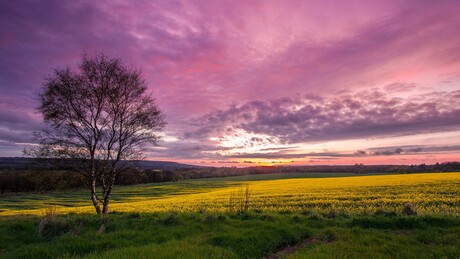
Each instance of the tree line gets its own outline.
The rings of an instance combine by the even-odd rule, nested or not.
[[[409,173],[432,172],[453,172],[460,171],[460,162],[445,162],[428,165],[427,164],[413,165],[362,165],[362,164],[338,166],[291,166],[257,167],[238,168],[234,167],[204,167],[177,169],[168,170],[156,169],[125,168],[119,175],[115,183],[117,185],[130,185],[151,183],[172,182],[189,179],[211,178],[261,174],[284,173],[344,173],[357,174],[380,173]],[[87,187],[88,182],[84,176],[68,168],[60,167],[62,168],[49,168],[45,169],[33,168],[20,169],[16,168],[6,168],[0,169],[0,190],[3,195],[6,192],[42,192],[83,188]]]

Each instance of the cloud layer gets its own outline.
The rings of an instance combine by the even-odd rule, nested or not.
[[[412,95],[404,98],[391,96],[375,89],[349,94],[343,94],[325,98],[307,95],[295,98],[285,98],[268,101],[254,101],[238,106],[234,106],[224,110],[214,112],[194,120],[197,130],[185,133],[185,137],[206,139],[218,135],[230,134],[237,129],[242,129],[247,132],[272,136],[282,143],[289,144],[374,137],[413,134],[460,129],[460,90],[449,92],[433,92],[420,95]],[[252,142],[260,142],[259,138],[253,138]]]
[[[70,2],[53,0],[45,1],[0,1],[0,155],[19,155],[23,145],[29,143],[32,130],[42,127],[39,114],[34,114],[35,96],[45,77],[55,68],[76,65],[84,52],[92,53],[101,51],[120,58],[126,63],[141,69],[159,105],[167,115],[166,136],[179,141],[166,141],[149,154],[151,159],[171,159],[198,162],[202,159],[225,161],[231,156],[238,156],[255,151],[261,154],[286,151],[286,145],[314,142],[448,132],[458,129],[459,121],[458,105],[460,85],[460,37],[457,32],[460,25],[460,4],[456,1],[346,1],[331,0],[321,1],[204,1],[84,1]],[[325,153],[320,150],[297,152],[302,153]],[[348,152],[356,152],[354,145]]]

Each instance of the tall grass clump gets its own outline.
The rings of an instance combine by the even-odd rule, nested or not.
[[[402,213],[405,215],[417,215],[417,213],[415,209],[415,206],[411,203],[406,203],[403,208]]]
[[[228,210],[231,212],[238,212],[236,213],[246,212],[249,210],[251,201],[251,188],[247,184],[243,190],[243,188],[238,190],[231,193],[230,194],[228,206]]]
[[[65,220],[57,217],[56,207],[49,207],[44,210],[42,219],[39,223],[37,229],[37,233],[40,238],[47,239],[51,239],[54,237],[62,235],[71,231],[71,227],[69,223]]]

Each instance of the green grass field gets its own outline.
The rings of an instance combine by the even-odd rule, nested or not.
[[[8,194],[0,198],[0,258],[54,258],[58,257],[123,258],[333,258],[341,257],[364,258],[458,258],[460,253],[460,172],[427,174],[358,176],[338,174],[280,174],[194,180],[173,183],[153,184],[133,186],[116,186],[110,213],[104,231],[98,231],[103,220],[93,213],[86,190],[78,190],[40,194]],[[417,214],[402,213],[406,203],[412,203]],[[48,224],[42,221],[47,216]]]

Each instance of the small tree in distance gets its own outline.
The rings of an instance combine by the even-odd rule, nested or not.
[[[77,71],[72,71],[68,68],[64,69],[56,69],[53,74],[46,78],[43,89],[38,95],[39,105],[38,109],[49,129],[35,132],[35,137],[39,145],[26,151],[27,154],[42,158],[63,159],[67,163],[72,163],[73,168],[87,178],[92,202],[98,214],[107,214],[109,206],[110,197],[115,180],[123,165],[123,160],[141,159],[144,144],[155,144],[159,138],[158,132],[165,126],[164,116],[155,103],[154,99],[146,93],[147,85],[140,72],[122,65],[119,59],[110,58],[103,54],[92,56],[84,55]],[[99,193],[96,187],[100,185],[102,187]]]

